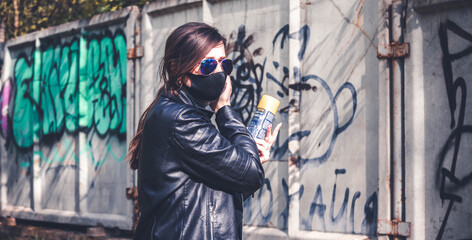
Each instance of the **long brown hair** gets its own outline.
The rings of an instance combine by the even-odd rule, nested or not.
[[[204,23],[195,22],[191,22],[183,25],[174,30],[169,36],[166,41],[164,56],[160,64],[160,77],[164,84],[158,92],[156,97],[143,113],[140,118],[136,134],[132,139],[129,146],[127,157],[130,161],[130,169],[137,169],[140,155],[141,155],[141,149],[144,124],[148,114],[153,108],[157,102],[160,95],[164,92],[174,94],[181,88],[185,78],[185,74],[191,71],[206,55],[211,49],[222,43],[226,45],[226,39],[220,35],[217,29]]]

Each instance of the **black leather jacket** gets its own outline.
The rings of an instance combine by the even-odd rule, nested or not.
[[[213,113],[209,107],[201,107],[196,100],[184,90],[180,90],[176,95],[163,94],[147,117],[144,128],[142,151],[138,169],[138,189],[140,216],[134,239],[142,240],[153,239],[242,239],[242,206],[243,198],[258,190],[263,184],[264,172],[258,156],[257,145],[235,111],[229,106],[222,107],[216,114],[216,122],[218,129],[211,123],[210,118]]]

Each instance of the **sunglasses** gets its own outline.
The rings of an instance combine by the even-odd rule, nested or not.
[[[223,70],[227,75],[230,75],[233,69],[233,64],[232,60],[228,59],[219,60],[211,59],[205,59],[201,61],[200,66],[200,71],[202,75],[208,75],[214,72],[218,65],[218,63],[220,63]]]

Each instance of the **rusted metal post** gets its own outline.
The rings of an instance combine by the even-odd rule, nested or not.
[[[389,85],[388,98],[389,112],[388,110],[389,130],[389,171],[388,183],[389,191],[385,200],[389,200],[389,213],[378,219],[378,224],[377,231],[380,236],[384,235],[390,239],[403,239],[410,236],[411,228],[411,224],[405,221],[405,134],[404,114],[405,108],[404,98],[405,64],[405,58],[409,56],[410,48],[410,44],[404,41],[404,35],[406,22],[405,20],[407,5],[407,0],[385,0],[384,3],[387,8],[387,21],[388,43],[379,43],[377,50],[377,55],[379,59],[388,59],[388,79]],[[383,39],[387,39],[386,35]]]
[[[127,45],[128,51],[128,61],[133,62],[127,66],[130,73],[128,77],[129,79],[127,83],[127,96],[128,100],[127,109],[128,114],[127,115],[127,129],[133,129],[133,134],[127,134],[126,146],[129,146],[136,128],[136,124],[139,120],[139,116],[136,103],[136,99],[140,99],[140,95],[139,88],[136,87],[136,82],[141,80],[141,60],[144,55],[144,47],[142,46],[141,37],[142,30],[141,26],[142,16],[140,11],[132,11],[137,9],[132,9],[130,12],[130,16],[127,24],[129,29],[128,32],[133,32],[134,34],[130,35]],[[137,171],[132,171],[132,182],[128,183],[134,187],[126,188],[126,197],[133,201],[133,230],[135,230],[138,222],[139,216],[138,194],[137,185]]]
[[[391,165],[392,172],[391,176],[392,192],[392,216],[394,221],[405,221],[404,200],[404,188],[405,184],[404,179],[404,155],[404,107],[404,58],[398,58],[392,57],[391,61],[390,70],[391,108],[390,112],[391,124]],[[404,42],[404,20],[406,5],[406,0],[392,0],[389,19],[389,25],[390,31],[389,36],[390,40],[390,44],[400,44]],[[394,236],[393,239],[403,239],[403,237]]]
[[[136,229],[139,218],[139,213],[138,196],[138,192],[137,187],[134,187],[130,188],[126,188],[126,198],[132,200],[133,202],[134,209],[133,224],[133,231]]]

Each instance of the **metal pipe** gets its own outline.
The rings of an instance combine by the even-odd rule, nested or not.
[[[390,113],[391,123],[391,147],[392,195],[392,214],[393,220],[401,221],[405,221],[404,192],[404,168],[405,164],[404,143],[404,58],[392,58],[390,67],[391,107]],[[406,0],[392,0],[391,5],[389,21],[390,33],[390,44],[403,43],[404,39],[404,17],[406,6]],[[399,239],[401,238],[395,237],[393,239]]]

